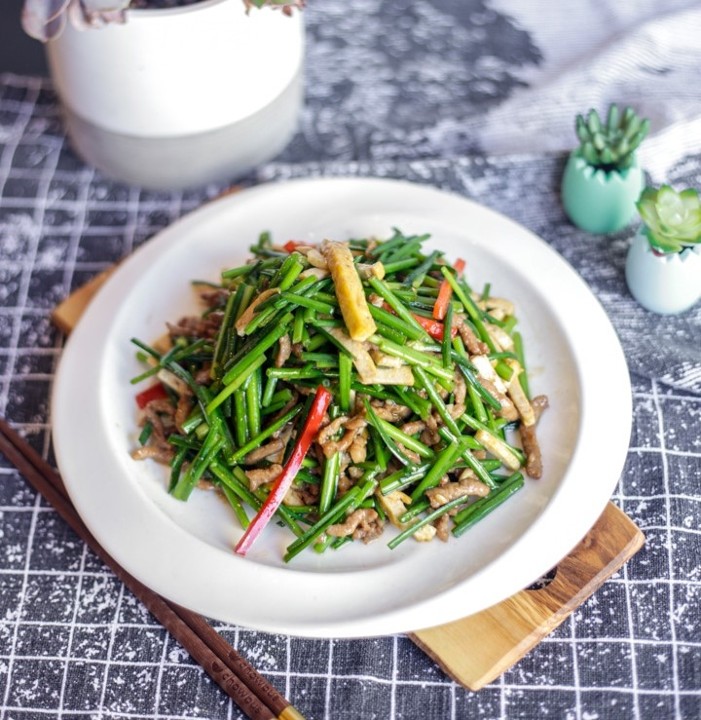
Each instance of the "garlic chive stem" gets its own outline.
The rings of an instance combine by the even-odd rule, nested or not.
[[[172,348],[162,355],[149,346],[134,338],[131,342],[155,359],[158,360],[158,364],[148,370],[140,375],[130,380],[130,384],[136,384],[147,378],[157,374],[162,369],[166,367],[172,361],[179,361],[187,358],[193,355],[206,346],[207,341],[201,338],[189,344],[181,345],[174,345]]]
[[[222,384],[228,386],[240,374],[242,370],[249,366],[256,358],[261,356],[287,332],[289,323],[293,316],[290,314],[282,318],[279,324],[258,341],[250,353],[246,354],[226,372],[222,379]]]
[[[487,415],[481,397],[472,384],[468,383],[467,388],[468,394],[474,413],[474,415],[480,422],[485,423],[487,422]]]
[[[338,368],[339,364],[338,360],[338,356],[331,353],[318,353],[302,352],[300,355],[300,359],[307,363],[313,363],[318,368]]]
[[[253,509],[258,511],[262,504],[262,500],[260,499],[248,489],[246,477],[241,469],[237,467],[230,470],[215,459],[210,465],[210,469],[220,482],[228,487]],[[294,534],[299,537],[303,532],[293,515],[282,505],[276,513],[280,520],[287,525]]]
[[[226,353],[229,335],[232,331],[236,306],[237,294],[232,292],[227,299],[227,301],[221,327],[216,342],[214,356],[211,369],[211,377],[214,379],[219,379],[221,370]]]
[[[388,435],[408,449],[413,451],[421,457],[426,459],[433,458],[435,454],[430,448],[420,441],[405,433],[402,430],[391,423],[378,417],[378,421],[386,433]]]
[[[426,498],[424,498],[411,505],[404,514],[400,516],[399,521],[403,524],[408,522],[418,515],[424,512],[430,508],[430,501]]]
[[[303,368],[268,368],[267,373],[268,377],[282,379],[287,381],[317,379],[323,379],[326,377],[336,377],[338,373],[332,373],[327,371],[323,372],[316,368],[311,366]]]
[[[351,394],[352,380],[353,360],[347,355],[339,352],[338,357],[339,383],[339,404],[343,412],[348,412],[351,408]]]
[[[246,394],[244,390],[240,388],[233,392],[234,406],[234,427],[236,438],[236,444],[240,447],[245,445],[248,441],[248,426],[246,420]]]
[[[426,338],[430,338],[427,332],[423,329],[406,308],[402,302],[385,283],[377,278],[372,277],[367,281],[379,296],[380,295],[395,312],[408,324],[418,330],[420,337]]]
[[[431,402],[421,397],[408,388],[404,389],[399,386],[394,387],[395,392],[402,404],[410,408],[413,412],[424,420],[430,415]]]
[[[446,443],[451,444],[457,443],[460,436],[465,442],[468,450],[484,450],[483,446],[478,442],[474,436],[468,435],[457,436],[452,433],[445,426],[438,428],[438,433]]]
[[[482,463],[476,458],[468,448],[462,455],[462,457],[468,465],[482,482],[492,489],[496,487],[496,483]],[[501,461],[497,461],[501,467]]]
[[[260,367],[266,362],[266,358],[265,354],[254,354],[246,358],[245,363],[239,368],[239,374],[232,379],[219,393],[215,398],[208,403],[206,407],[206,412],[210,413],[217,408],[236,390],[241,387],[248,378]],[[227,372],[227,377],[231,374]]]
[[[181,500],[187,500],[205,471],[211,462],[224,445],[224,440],[216,429],[211,428],[209,434],[186,472],[181,475],[171,493],[174,498]]]
[[[280,418],[268,426],[268,427],[239,448],[229,459],[230,464],[234,465],[240,463],[249,452],[261,446],[262,443],[286,425],[298,415],[304,407],[301,405],[297,405],[286,413]]]
[[[268,407],[271,403],[274,396],[276,387],[278,380],[277,378],[268,378],[265,387],[261,401],[261,406],[264,408]]]
[[[416,340],[425,340],[425,334],[422,328],[417,327],[417,324],[407,322],[402,318],[389,312],[382,308],[369,304],[369,309],[371,314],[375,320],[403,334],[406,338]]]
[[[328,511],[331,506],[337,491],[341,460],[341,453],[337,452],[325,461],[318,504],[318,514],[322,515]]]
[[[514,332],[512,336],[514,343],[515,354],[523,371],[519,374],[519,379],[522,388],[527,398],[530,400],[530,391],[522,337],[519,332]]]
[[[452,347],[451,336],[453,312],[453,305],[449,302],[447,306],[446,313],[443,322],[443,336],[441,346],[443,366],[446,369],[451,368],[452,362]]]
[[[260,433],[261,425],[261,370],[259,366],[252,374],[246,388],[247,421],[249,436],[254,437]]]
[[[458,537],[480,520],[497,508],[512,495],[523,487],[524,483],[523,476],[519,471],[512,475],[500,486],[488,496],[476,501],[455,516],[454,520],[455,524],[452,530],[453,536]]]
[[[435,387],[423,368],[416,366],[412,370],[418,383],[425,391],[439,414],[448,428],[455,437],[460,437],[461,433],[455,421],[450,414]]]
[[[433,356],[406,346],[402,346],[380,336],[375,335],[370,338],[382,351],[388,354],[399,358],[411,365],[421,367],[430,373],[451,383],[453,379],[453,374],[452,370],[444,368],[441,364],[441,360],[440,356]]]
[[[305,265],[301,260],[299,254],[295,253],[289,257],[295,259],[286,267],[281,268],[281,278],[277,286],[282,291],[288,290],[293,284],[299,275],[304,269]]]
[[[458,443],[449,446],[442,451],[436,458],[431,468],[411,494],[412,504],[421,498],[427,490],[438,485],[441,479],[453,465],[456,459],[465,451],[466,447],[465,441],[461,439]]]
[[[424,477],[431,467],[430,463],[403,468],[384,478],[380,483],[380,491],[383,495],[387,495],[394,491],[399,490],[412,484]]]
[[[481,430],[488,433],[494,437],[500,442],[506,445],[507,449],[517,456],[521,464],[525,464],[525,457],[522,450],[508,443],[506,443],[500,434],[496,432],[489,426],[480,422],[467,414],[463,414],[459,419],[474,430]]]
[[[440,517],[454,508],[469,501],[469,497],[463,496],[450,501],[430,513],[411,525],[394,538],[388,544],[388,548],[395,549],[401,543],[427,524],[432,523]]]
[[[463,289],[451,272],[445,266],[441,270],[443,275],[451,286],[455,294],[461,302],[472,320],[479,333],[481,339],[485,342],[492,352],[496,351],[493,341],[490,336],[485,327],[481,317],[481,312],[472,299]]]
[[[294,305],[296,305],[315,310],[323,314],[333,314],[336,310],[336,306],[331,304],[291,292],[285,292],[280,296]]]
[[[359,488],[356,486],[350,490],[334,505],[311,527],[299,537],[287,548],[287,552],[284,557],[284,561],[288,562],[300,552],[313,543],[325,529],[342,518],[349,507],[358,500],[359,492]]]
[[[408,258],[387,264],[383,264],[386,275],[388,275],[411,268],[419,264],[419,258]]]
[[[295,313],[294,319],[292,339],[292,344],[299,344],[303,342],[304,338],[304,334],[305,328],[303,311],[297,310]]]
[[[368,401],[365,398],[365,406],[368,420],[387,448],[402,465],[407,466],[413,466],[413,464],[406,456],[397,445],[392,436],[388,434]]]
[[[460,338],[456,337],[453,342],[454,350],[452,354],[453,359],[470,386],[476,391],[483,400],[495,410],[501,410],[501,405],[498,400],[491,395],[478,380],[475,374],[476,370],[468,358]]]
[[[226,498],[229,503],[241,526],[245,530],[250,523],[249,519],[238,496],[226,485],[222,484],[221,489]]]
[[[404,284],[418,287],[422,284],[425,276],[431,269],[434,265],[436,261],[442,254],[438,251],[433,251],[423,262],[404,278]]]

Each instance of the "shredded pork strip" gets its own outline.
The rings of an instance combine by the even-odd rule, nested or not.
[[[284,334],[279,341],[279,348],[275,360],[275,367],[279,368],[284,366],[291,355],[292,351],[292,345],[288,334]]]
[[[181,430],[183,424],[191,412],[193,405],[190,396],[184,394],[179,397],[174,417],[174,421],[178,429]]]
[[[245,458],[245,462],[247,465],[251,465],[272,455],[282,450],[285,446],[285,442],[280,438],[276,438],[270,442],[250,452]]]
[[[354,511],[349,515],[343,523],[332,525],[326,530],[327,534],[336,537],[343,537],[352,536],[354,540],[361,540],[365,543],[369,542],[379,536],[382,532],[383,527],[375,510],[367,508],[362,508]]]
[[[329,458],[339,452],[345,452],[349,450],[353,444],[356,438],[364,429],[367,423],[364,417],[357,415],[352,418],[345,416],[339,416],[320,431],[318,436],[317,441],[322,448],[326,458]],[[334,436],[342,430],[343,434],[339,440],[335,440]]]
[[[184,317],[176,324],[166,323],[171,337],[177,337],[181,336],[190,337],[196,337],[215,338],[221,324],[221,313],[212,313],[205,318],[195,317]]]
[[[375,413],[380,418],[392,422],[396,422],[404,419],[412,413],[411,409],[405,406],[399,405],[391,401],[381,402],[383,401],[373,401],[371,404]]]
[[[165,451],[172,451],[172,447],[168,441],[168,436],[173,428],[175,423],[174,417],[175,413],[175,408],[169,400],[165,399],[159,399],[150,401],[143,410],[139,422],[140,426],[145,426],[147,422],[151,423],[153,429],[148,443]]]
[[[245,471],[245,473],[249,481],[250,490],[255,491],[261,486],[273,481],[279,476],[283,469],[281,465],[277,464],[273,464],[266,468],[253,469]]]
[[[539,479],[542,475],[543,469],[541,452],[537,438],[536,431],[536,423],[529,426],[521,425],[519,429],[523,449],[526,455],[526,464],[525,469],[528,476],[535,479]],[[547,396],[542,395],[534,397],[531,403],[536,419],[537,420],[549,404]]]
[[[452,326],[457,329],[458,333],[463,341],[470,355],[487,355],[489,352],[489,347],[482,341],[478,338],[470,326],[466,323],[462,317],[457,316],[453,318]]]
[[[426,494],[429,499],[432,508],[438,508],[453,500],[462,497],[468,497],[473,496],[484,497],[489,494],[490,490],[488,486],[475,478],[469,477],[456,482],[452,481],[434,488],[427,490]]]
[[[174,453],[172,449],[169,450],[155,445],[147,445],[133,450],[131,454],[132,458],[136,460],[153,459],[158,462],[168,464],[172,460]]]

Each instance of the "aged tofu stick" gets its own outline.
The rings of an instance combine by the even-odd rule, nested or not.
[[[354,340],[363,342],[375,333],[376,326],[368,307],[361,281],[353,261],[353,257],[347,244],[326,240],[321,244],[321,250],[332,276],[336,294],[341,310],[342,315],[350,336]]]

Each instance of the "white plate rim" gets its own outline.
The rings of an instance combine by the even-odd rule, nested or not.
[[[425,185],[395,180],[371,178],[316,178],[264,184],[214,201],[192,212],[160,232],[125,260],[100,290],[69,339],[59,365],[52,394],[52,432],[57,461],[74,504],[91,531],[106,550],[136,578],[164,596],[209,617],[266,631],[313,637],[360,637],[410,631],[455,620],[496,603],[527,585],[556,564],[587,533],[605,507],[623,468],[630,436],[632,404],[627,365],[617,337],[601,305],[575,271],[541,239],[503,215],[456,194]],[[204,592],[180,575],[179,567],[154,567],[154,559],[145,556],[143,549],[145,541],[158,543],[158,530],[138,527],[139,543],[116,534],[117,522],[104,511],[96,511],[96,494],[87,483],[84,444],[79,435],[90,434],[101,416],[101,393],[81,395],[80,433],[76,432],[73,404],[86,383],[100,385],[99,367],[85,367],[84,354],[93,344],[121,292],[139,282],[140,268],[162,257],[176,243],[186,243],[189,233],[206,221],[236,213],[249,204],[265,200],[277,208],[289,196],[323,197],[323,193],[342,193],[347,190],[352,196],[402,197],[401,202],[430,202],[443,209],[453,208],[528,243],[531,250],[563,276],[577,303],[584,306],[590,327],[581,329],[581,337],[569,338],[581,352],[596,332],[598,353],[586,351],[586,364],[578,366],[583,397],[580,433],[567,474],[600,472],[587,496],[571,492],[564,481],[531,527],[493,562],[463,581],[407,606],[387,608],[366,615],[315,617],[287,616],[282,608],[276,613],[256,607],[254,592],[243,607],[224,605],[216,592]],[[266,587],[275,587],[282,579],[277,569],[257,564],[251,569],[240,563],[236,571],[243,583],[255,581]],[[231,557],[188,535],[187,545],[195,557],[202,554],[218,567],[225,567]],[[325,584],[315,575],[298,570],[287,575],[295,588],[313,586],[309,596],[316,597]],[[348,572],[333,577],[338,593],[351,592],[359,573]],[[148,523],[154,514],[146,504],[138,508],[130,498],[136,524]],[[592,449],[605,437],[607,465],[603,468],[591,458]],[[593,418],[593,413],[605,399],[609,411],[607,418]],[[359,576],[371,582],[381,576],[378,569],[361,571]],[[602,389],[597,381],[605,371],[612,380]],[[551,542],[552,531],[558,531],[558,542]]]

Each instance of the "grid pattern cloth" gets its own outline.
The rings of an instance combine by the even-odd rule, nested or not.
[[[216,628],[310,719],[436,720],[470,718],[664,719],[701,717],[701,389],[674,370],[675,354],[663,363],[649,361],[664,348],[664,338],[689,337],[687,364],[698,371],[699,308],[666,323],[641,311],[627,295],[621,270],[631,231],[597,239],[575,230],[562,215],[557,191],[565,154],[513,155],[467,156],[486,139],[460,130],[472,119],[529,85],[518,71],[547,72],[546,38],[532,36],[508,14],[492,9],[524,4],[478,0],[400,3],[347,2],[328,0],[308,7],[309,56],[307,104],[299,133],[281,157],[245,182],[319,175],[368,175],[403,178],[453,190],[499,210],[543,237],[580,272],[604,306],[621,337],[631,371],[634,405],[633,428],[626,465],[612,499],[646,532],[646,547],[513,669],[477,694],[457,686],[404,635],[365,640],[309,640],[215,624]],[[237,720],[241,712],[0,456],[0,720],[27,718],[170,720],[193,717]],[[171,222],[225,189],[215,184],[193,192],[156,193],[116,184],[82,164],[67,148],[50,83],[38,79],[0,76],[0,412],[46,457],[53,461],[48,420],[51,385],[64,338],[49,322],[50,310],[71,291],[127,254]],[[674,183],[701,186],[701,156],[686,151],[666,173]],[[410,113],[399,103],[395,85],[401,82]],[[384,32],[389,24],[403,28],[401,36]],[[651,16],[654,3],[638,2],[640,9]],[[632,18],[618,17],[622,31]],[[470,72],[447,72],[459,64]],[[357,38],[352,49],[342,38]],[[523,188],[540,188],[524,197]]]

